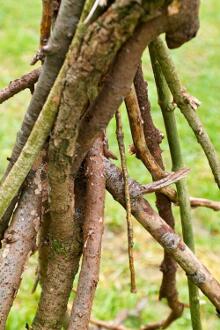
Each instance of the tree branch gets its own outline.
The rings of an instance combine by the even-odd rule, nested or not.
[[[192,129],[208,160],[211,169],[216,182],[220,189],[220,162],[217,155],[216,151],[210,139],[199,118],[195,110],[196,105],[193,99],[186,92],[181,84],[180,80],[177,73],[173,62],[163,41],[158,38],[154,41],[154,46],[156,54],[157,59],[160,64],[162,71],[169,87],[174,99],[175,104],[176,103]]]
[[[86,207],[84,229],[83,227],[84,235],[84,243],[82,264],[76,294],[73,305],[68,329],[79,329],[84,330],[88,329],[93,299],[98,282],[99,276],[99,269],[101,253],[101,243],[104,226],[104,210],[105,188],[105,181],[103,159],[103,143],[102,136],[96,140],[94,145],[88,153],[86,161],[87,190],[86,197]]]
[[[34,175],[33,172],[29,177],[25,191],[22,194],[12,219],[11,225],[5,233],[0,258],[1,267],[0,268],[0,329],[5,329],[5,325],[7,318],[9,312],[20,285],[25,264],[31,251],[35,249],[36,241],[36,236],[40,224],[41,204],[41,178],[40,180],[41,166]]]
[[[161,136],[159,130],[155,126],[151,114],[151,107],[148,95],[147,85],[144,80],[142,69],[141,65],[140,65],[135,76],[134,83],[140,111],[143,122],[143,131],[146,143],[152,155],[155,159],[158,165],[164,170],[164,166],[162,156],[162,152],[160,148]],[[164,258],[160,268],[163,273],[163,277],[160,289],[159,298],[160,299],[166,298],[171,311],[167,318],[156,324],[147,326],[143,329],[159,329],[161,328],[166,329],[174,321],[182,315],[184,306],[178,299],[178,292],[176,286],[176,263],[170,254],[164,251]],[[156,204],[160,217],[165,220],[170,227],[174,229],[175,225],[175,220],[172,211],[171,201],[164,195],[157,191],[156,196]],[[153,178],[154,173],[151,173]]]
[[[185,244],[181,239],[163,219],[155,212],[144,198],[140,197],[135,197],[135,193],[139,186],[139,185],[136,181],[129,179],[129,188],[133,215],[137,220],[155,239],[177,262],[185,271],[187,275],[194,284],[198,286],[201,290],[209,299],[216,308],[220,311],[220,285],[216,279],[211,274],[205,266],[204,267],[194,254]],[[125,203],[123,191],[123,180],[121,171],[107,159],[104,160],[107,191],[111,193],[115,200],[119,202],[125,208]]]
[[[41,68],[38,68],[26,74],[25,74],[21,77],[10,82],[8,86],[1,90],[0,91],[0,104],[7,100],[16,94],[24,90],[25,89],[30,89],[31,91],[33,90],[33,86],[37,81],[39,77],[41,70]]]
[[[127,168],[125,152],[124,137],[121,115],[119,109],[116,112],[115,116],[116,120],[116,133],[119,149],[120,154],[122,171],[124,182],[124,189],[126,204],[126,212],[127,228],[128,250],[129,263],[130,275],[130,282],[131,288],[130,288],[132,293],[136,293],[137,289],[136,288],[135,267],[134,266],[133,245],[134,245],[133,238],[133,225],[131,215],[131,211],[130,198],[128,182],[128,172]]]
[[[35,123],[52,87],[64,61],[68,49],[75,31],[81,12],[85,0],[63,0],[59,12],[54,29],[47,46],[47,55],[44,62],[38,82],[24,118],[21,128],[17,136],[16,142],[11,155],[9,164],[1,181],[1,183],[5,180],[13,165],[18,158],[29,136]],[[0,237],[2,237],[5,230],[6,229],[19,195],[17,195],[11,202],[5,214],[0,215]],[[25,176],[22,180],[25,178],[29,170],[28,169]],[[19,186],[15,188],[18,190]]]

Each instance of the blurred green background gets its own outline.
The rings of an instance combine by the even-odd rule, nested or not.
[[[96,295],[92,316],[99,319],[108,320],[114,319],[121,310],[134,308],[144,297],[145,305],[139,316],[131,316],[126,323],[128,327],[137,329],[143,324],[165,318],[168,312],[165,302],[158,302],[158,293],[161,277],[159,267],[163,253],[161,248],[137,223],[134,228],[135,242],[135,262],[137,277],[138,293],[134,295],[129,293],[129,273],[128,269],[125,213],[108,194],[105,212],[106,226],[104,236],[100,280]],[[220,155],[220,118],[219,114],[220,102],[220,1],[214,0],[201,2],[201,27],[197,37],[187,44],[172,52],[178,71],[183,83],[191,94],[197,97],[203,103],[197,111]],[[5,87],[9,82],[32,69],[29,64],[38,47],[41,2],[26,0],[21,1],[9,0],[5,1],[1,0],[0,21],[0,88]],[[219,192],[214,182],[207,161],[182,115],[177,112],[178,125],[185,165],[191,169],[188,179],[190,194],[194,196],[219,200]],[[218,279],[220,279],[220,223],[219,214],[211,210],[201,209],[192,210],[197,254]],[[26,108],[30,99],[29,91],[24,91],[0,106],[0,174],[2,174],[6,165],[6,157],[10,155],[10,151],[15,141],[16,133],[19,128]],[[36,256],[32,256],[29,261],[24,273],[22,284],[9,317],[7,325],[7,330],[24,329],[26,322],[30,324],[35,312],[40,291],[39,287],[33,295],[31,291],[35,280]],[[129,172],[130,176],[142,183],[148,183],[150,178],[143,166],[128,151],[131,140],[125,111],[122,106]],[[143,57],[145,76],[148,82],[153,116],[158,127],[165,133],[160,112],[158,108],[155,88],[147,51]],[[201,293],[201,310],[204,329],[220,329],[220,321],[215,314],[215,309]],[[185,308],[183,317],[170,326],[170,330],[191,329],[189,309]],[[178,285],[181,301],[188,303],[187,283],[183,272],[178,268]],[[113,119],[108,131],[110,148],[114,153],[119,154],[115,137],[115,124]],[[167,165],[167,171],[171,168],[169,153],[166,138],[162,143],[163,155]],[[175,208],[177,227],[177,232],[181,233],[180,223],[177,208]],[[154,205],[154,197],[150,196],[150,200]]]

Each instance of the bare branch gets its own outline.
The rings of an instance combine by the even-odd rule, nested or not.
[[[194,254],[185,244],[181,239],[163,219],[155,212],[144,198],[140,197],[133,197],[133,193],[139,185],[135,180],[130,180],[129,185],[130,196],[131,198],[132,214],[137,220],[155,239],[177,262],[185,271],[188,277],[194,284],[198,286],[201,290],[209,299],[216,308],[220,311],[220,285],[216,279],[212,275],[205,266],[204,267]],[[112,194],[115,200],[116,200],[125,207],[125,203],[123,191],[123,184],[121,171],[107,159],[104,161],[105,167],[106,183],[108,191]]]
[[[124,182],[124,189],[126,204],[126,212],[127,228],[128,246],[129,266],[130,270],[131,292],[134,293],[137,291],[136,286],[135,269],[134,265],[133,246],[134,245],[133,238],[133,227],[131,215],[131,211],[130,198],[128,182],[128,172],[127,168],[125,150],[124,141],[124,137],[122,123],[121,115],[119,110],[117,110],[115,115],[116,121],[116,132],[117,138],[120,154],[122,171]]]
[[[15,298],[20,285],[25,264],[31,251],[35,249],[36,243],[36,236],[40,224],[41,198],[41,181],[40,177],[41,167],[37,172],[29,177],[26,188],[21,196],[13,217],[11,225],[5,233],[0,258],[1,267],[0,268],[0,328],[5,329],[6,320],[14,299]]]
[[[143,121],[143,131],[146,143],[152,155],[160,167],[164,170],[164,166],[162,156],[162,152],[160,148],[161,136],[159,130],[155,126],[151,114],[151,107],[148,95],[147,85],[144,80],[141,64],[137,71],[134,81],[139,107]],[[158,323],[146,326],[145,329],[153,329],[166,328],[174,321],[182,315],[184,307],[178,298],[178,293],[176,285],[176,262],[168,252],[164,250],[164,258],[160,268],[163,273],[162,283],[160,288],[159,299],[166,298],[171,311],[168,317]],[[175,220],[173,215],[171,201],[163,194],[156,192],[156,204],[159,214],[166,222],[173,230],[175,226]],[[154,173],[151,173],[153,180],[154,178]]]
[[[86,161],[87,190],[86,197],[86,201],[85,222],[83,228],[84,243],[82,264],[77,288],[77,292],[74,301],[71,314],[68,330],[79,329],[86,330],[88,328],[93,300],[99,277],[99,269],[101,253],[101,244],[104,227],[104,210],[105,188],[105,182],[103,158],[103,140],[101,136],[96,141],[94,145],[88,153]]]
[[[155,50],[157,59],[160,64],[163,73],[169,87],[174,99],[175,104],[176,103],[186,119],[189,125],[192,129],[207,158],[214,177],[217,184],[220,189],[220,161],[218,157],[217,153],[210,139],[193,106],[191,100],[185,90],[182,86],[175,67],[171,57],[163,41],[158,38],[158,39],[153,42]]]
[[[0,91],[0,104],[7,100],[16,94],[24,90],[25,89],[30,89],[31,91],[33,90],[33,86],[37,81],[39,77],[41,71],[41,67],[30,72],[15,80],[10,82],[8,86],[1,90]]]

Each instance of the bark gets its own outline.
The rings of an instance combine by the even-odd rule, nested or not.
[[[125,101],[126,106],[129,120],[130,127],[136,153],[138,158],[140,159],[151,174],[154,180],[163,179],[167,174],[164,170],[158,163],[155,158],[151,153],[146,143],[144,133],[142,121],[141,114],[139,107],[138,102],[134,88],[132,87],[128,95],[126,96]],[[169,187],[164,189],[163,189],[172,201],[176,201],[176,192]]]
[[[49,156],[48,173],[50,189],[49,195],[50,213],[50,220],[48,234],[48,247],[47,251],[48,257],[46,264],[46,274],[44,277],[42,285],[42,291],[38,308],[33,324],[33,330],[44,329],[61,329],[65,315],[68,300],[71,290],[74,278],[78,270],[80,258],[82,250],[82,237],[81,226],[77,218],[74,218],[74,186],[72,178],[70,162],[64,158],[55,159],[56,149],[52,138],[49,145]]]
[[[0,92],[0,104],[12,97],[16,94],[25,89],[31,89],[29,90],[33,91],[34,84],[36,83],[39,77],[41,71],[41,67],[30,72],[15,80],[10,82],[8,86],[8,87],[3,88]]]
[[[18,191],[39,151],[42,147],[50,131],[59,106],[60,110],[55,130],[57,149],[59,144],[63,154],[65,153],[67,158],[73,156],[75,149],[75,142],[78,132],[79,121],[88,104],[89,100],[95,96],[102,77],[113,60],[122,43],[126,41],[133,32],[140,19],[144,17],[145,19],[149,18],[149,14],[145,14],[144,8],[136,4],[132,7],[129,0],[125,8],[122,0],[118,0],[117,5],[111,6],[105,14],[96,22],[89,27],[84,36],[84,43],[75,49],[71,48],[64,65],[52,89],[41,114],[18,160],[11,171],[7,179],[4,181],[0,191],[0,217],[2,217],[12,199]],[[138,47],[139,52],[137,55],[139,60],[141,53],[146,45],[145,42],[149,40],[149,34],[147,38],[143,40]],[[164,30],[164,25],[154,31],[154,36]],[[72,45],[77,44],[78,40],[74,40]],[[78,58],[74,58],[74,51]],[[133,44],[138,42],[133,39]],[[9,184],[12,179],[13,185]],[[152,16],[155,12],[150,13]],[[70,110],[74,108],[74,112]]]
[[[198,31],[199,27],[199,14],[200,0],[187,0],[181,1],[177,0],[172,2],[169,8],[169,12],[172,23],[169,30],[166,34],[166,41],[169,48],[175,48],[180,47],[184,43],[190,40],[195,37]]]
[[[16,143],[12,152],[11,162],[6,172],[7,174],[18,157],[27,140],[34,125],[45,102],[64,61],[67,51],[76,28],[77,23],[79,19],[84,2],[76,0],[63,0],[59,12],[52,34],[47,46],[47,55],[40,75],[39,80],[22,124],[21,130],[18,134]]]
[[[34,250],[36,245],[36,235],[40,224],[41,186],[40,174],[41,168],[29,177],[25,191],[22,194],[17,207],[14,213],[11,224],[4,236],[3,245],[1,252],[0,259],[1,268],[0,269],[0,329],[4,330],[7,317],[21,282],[24,267],[28,257],[32,250]]]
[[[150,102],[148,98],[148,93],[147,86],[144,80],[141,64],[137,71],[134,81],[137,97],[142,119],[143,119],[143,127],[145,140],[149,150],[159,166],[164,170],[165,170],[162,157],[162,152],[160,148],[161,139],[161,135],[158,129],[154,125],[151,114],[151,109]],[[163,277],[159,295],[159,299],[166,298],[169,306],[171,308],[171,312],[167,319],[161,322],[158,328],[167,328],[173,321],[181,316],[184,308],[182,303],[179,302],[178,297],[178,292],[176,286],[176,263],[169,253],[164,250],[164,258],[161,266],[161,270],[163,273]],[[175,225],[171,202],[168,197],[158,192],[156,194],[156,205],[160,216],[170,227],[174,229]],[[148,330],[148,327],[144,328]],[[153,179],[153,172],[152,177]]]
[[[160,34],[166,29],[167,19],[165,14],[161,14],[161,16],[143,24],[137,28],[132,37],[127,41],[118,54],[114,62],[111,70],[106,77],[103,87],[95,101],[89,108],[82,119],[78,136],[76,150],[73,166],[73,175],[76,175],[78,169],[87,152],[94,142],[100,132],[105,129],[117,109],[118,109],[124,98],[128,93],[137,69],[138,64],[142,53],[149,42],[154,39],[154,36]]]
[[[140,197],[132,197],[136,195],[136,190],[140,189],[139,185],[135,180],[130,180],[129,184],[131,200],[132,212],[133,215],[137,220],[155,239],[177,262],[186,273],[192,282],[201,289],[201,290],[218,310],[220,309],[220,285],[208,270],[198,259],[195,255],[186,245],[181,239],[165,221],[155,212],[144,198]],[[121,171],[106,158],[104,163],[105,167],[105,173],[107,190],[111,193],[115,200],[119,202],[125,208],[125,203],[123,191],[123,180]]]
[[[103,141],[101,137],[96,140],[94,145],[88,153],[86,163],[87,188],[86,199],[86,206],[85,221],[83,229],[84,242],[82,266],[79,277],[76,296],[73,305],[68,330],[78,329],[84,330],[88,329],[92,305],[96,288],[98,283],[99,275],[99,269],[101,253],[101,243],[104,226],[104,209],[105,187],[105,183],[103,159]]]
[[[84,2],[84,0],[80,1],[76,0],[63,0],[59,12],[53,32],[47,46],[47,54],[40,75],[39,80],[26,113],[20,130],[17,135],[17,139],[10,158],[10,162],[2,179],[3,182],[5,180],[13,165],[18,158],[27,140],[47,98],[52,87],[64,61],[66,54],[77,25]],[[2,237],[4,232],[7,227],[9,221],[14,208],[19,197],[19,193],[11,202],[5,214],[0,214],[0,237]],[[18,190],[20,186],[15,189]]]

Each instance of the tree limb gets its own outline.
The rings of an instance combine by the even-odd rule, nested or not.
[[[177,262],[185,271],[187,275],[194,284],[198,286],[201,290],[209,299],[216,308],[220,311],[220,285],[216,279],[211,274],[205,266],[204,267],[194,254],[185,244],[181,239],[151,207],[145,199],[141,197],[133,197],[133,194],[139,185],[136,181],[130,180],[129,184],[132,210],[132,214],[137,220],[155,239]],[[119,202],[125,208],[125,204],[123,190],[123,180],[121,171],[113,164],[109,160],[105,159],[104,163],[105,167],[105,171],[107,190],[111,193],[115,200]]]
[[[175,102],[176,103],[192,129],[207,158],[214,177],[217,184],[220,189],[220,162],[215,149],[195,110],[195,105],[194,101],[186,92],[181,84],[180,80],[177,73],[173,62],[163,41],[158,38],[154,42],[154,46],[156,53],[156,57],[160,65],[165,78],[172,94]]]
[[[43,106],[45,102],[64,61],[66,54],[77,25],[84,2],[84,0],[63,0],[59,12],[54,29],[47,46],[47,55],[44,62],[38,82],[24,118],[21,128],[19,132],[10,158],[10,162],[1,181],[1,183],[5,180],[13,165],[18,158],[29,136]],[[11,202],[5,214],[0,215],[0,237],[2,237],[5,230],[6,229],[12,213],[18,199],[19,193]],[[19,186],[15,189],[18,190]]]
[[[41,70],[41,68],[38,68],[26,74],[25,74],[21,77],[10,82],[8,86],[1,90],[0,91],[0,104],[7,100],[16,94],[25,89],[30,89],[31,91],[33,90],[33,86],[37,81],[39,77]]]
[[[30,175],[27,184],[26,188],[22,194],[17,207],[14,213],[11,224],[4,236],[3,245],[0,256],[0,265],[1,263],[0,272],[0,329],[4,330],[7,317],[20,285],[25,264],[31,251],[35,249],[36,241],[36,236],[40,224],[41,204],[41,180],[40,178],[41,166],[35,174]]]
[[[84,238],[83,257],[81,269],[78,282],[77,291],[73,305],[68,330],[78,329],[85,330],[88,328],[93,300],[99,277],[99,268],[101,253],[101,243],[104,226],[104,210],[105,188],[105,181],[103,159],[103,141],[102,137],[99,137],[87,155],[86,164],[87,187],[85,221],[83,230],[84,232]]]
[[[135,77],[134,82],[140,112],[143,122],[143,131],[145,140],[149,150],[159,166],[164,170],[164,166],[162,156],[162,152],[160,148],[161,136],[159,131],[155,126],[151,114],[151,107],[148,95],[147,85],[144,80],[142,68],[140,64]],[[143,329],[153,329],[153,325],[155,329],[166,329],[174,321],[182,315],[184,306],[178,299],[178,293],[176,285],[176,262],[168,252],[164,250],[164,258],[160,268],[163,273],[162,283],[160,288],[159,299],[166,298],[171,311],[168,317],[156,324],[148,325]],[[173,230],[175,226],[175,220],[173,215],[171,202],[168,197],[158,191],[156,194],[156,205],[160,216]],[[153,178],[154,173],[151,173]]]

